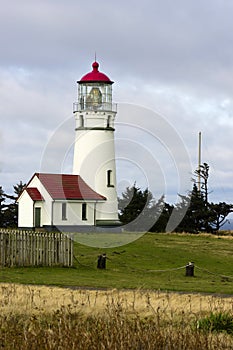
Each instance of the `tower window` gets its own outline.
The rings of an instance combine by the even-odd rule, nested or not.
[[[107,121],[107,128],[110,128],[110,124],[111,118],[112,117],[108,116]]]
[[[66,203],[62,203],[62,220],[67,220],[67,204]]]
[[[86,203],[83,203],[82,206],[82,220],[87,220],[87,207]]]
[[[114,187],[114,185],[112,183],[112,170],[107,170],[107,187]]]
[[[92,109],[99,108],[102,104],[102,94],[99,88],[95,86],[94,88],[93,86],[90,92],[87,97],[87,104],[88,108]]]
[[[84,108],[84,97],[83,95],[80,99],[80,105],[82,111]]]

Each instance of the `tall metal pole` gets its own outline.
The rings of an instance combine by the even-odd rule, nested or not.
[[[201,178],[200,174],[201,164],[201,132],[199,132],[198,148],[198,189],[200,193],[201,190]]]

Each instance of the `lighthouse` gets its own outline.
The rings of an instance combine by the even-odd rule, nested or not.
[[[73,105],[73,109],[75,120],[75,136],[73,166],[73,175],[78,175],[97,193],[101,194],[106,200],[98,204],[95,209],[95,222],[97,226],[112,226],[119,225],[116,176],[115,148],[114,139],[115,126],[114,126],[117,110],[117,105],[112,102],[112,87],[113,83],[106,74],[99,71],[99,64],[95,61],[92,65],[92,71],[83,76],[77,83],[78,87],[77,100]]]
[[[116,114],[116,104],[112,104],[112,87],[113,83],[105,74],[100,72],[98,62],[93,62],[92,71],[81,78],[78,82],[78,93],[77,100],[74,104],[75,130],[74,149],[73,174],[41,173],[36,171],[18,198],[18,228],[42,228],[50,230],[58,230],[66,232],[85,232],[112,228],[115,232],[115,226],[119,226],[116,175],[114,135],[114,125]]]

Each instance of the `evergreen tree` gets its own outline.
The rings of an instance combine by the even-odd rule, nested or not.
[[[158,219],[164,205],[164,201],[163,196],[156,202],[153,198],[152,194],[148,189],[142,190],[134,184],[132,187],[127,187],[124,193],[122,193],[122,198],[118,199],[120,215],[119,216],[121,221],[124,225],[128,225],[126,230],[137,231],[146,231],[150,229]]]
[[[134,184],[132,187],[127,187],[124,193],[122,193],[122,198],[118,199],[120,215],[120,220],[124,225],[128,225],[127,229],[134,231],[141,231],[160,232],[165,231],[166,225],[169,218],[169,213],[172,207],[164,202],[164,196],[160,197],[157,202],[154,199],[152,193],[148,189],[142,190]]]
[[[166,230],[167,224],[174,208],[174,206],[164,202],[164,196],[162,196],[159,200],[157,204],[158,205],[157,216],[155,216],[154,224],[153,225],[150,230],[150,232],[165,232]]]
[[[169,222],[172,218],[171,215],[174,215],[175,221],[180,222],[174,231],[181,232],[188,232],[192,233],[207,232],[212,233],[217,231],[226,223],[228,214],[233,212],[233,205],[224,202],[216,203],[209,203],[209,190],[208,186],[209,174],[209,164],[203,163],[194,173],[198,180],[194,179],[193,189],[186,195],[180,195],[180,202],[175,206],[165,203],[163,195],[156,203],[151,193],[148,189],[143,191],[134,184],[132,187],[127,187],[119,201],[120,220],[124,225],[128,223],[127,229],[139,231],[142,230],[148,230],[152,232],[165,232]],[[200,180],[200,190],[198,185]]]
[[[14,193],[15,194],[11,195],[3,193],[4,202],[6,198],[7,199],[7,203],[6,201],[4,205],[4,209],[2,212],[2,220],[0,226],[3,227],[17,227],[18,221],[18,206],[17,201],[18,197],[26,185],[26,184],[21,183],[23,182],[21,180],[19,183],[14,186],[13,185]]]
[[[0,227],[3,227],[4,225],[4,212],[5,206],[4,201],[5,203],[5,198],[4,189],[3,191],[2,186],[0,186]]]
[[[127,187],[124,193],[122,193],[122,198],[118,198],[118,203],[120,214],[120,219],[123,224],[127,224],[137,219],[141,212],[145,209],[145,210],[149,208],[152,201],[153,197],[151,193],[147,188],[143,192],[138,186],[137,188],[135,183],[132,187]]]
[[[206,231],[206,219],[208,215],[205,200],[203,194],[198,189],[196,183],[194,183],[192,191],[187,195],[189,196],[179,195],[181,199],[181,203],[178,204],[176,208],[177,211],[181,210],[184,207],[188,207],[185,215],[180,223],[175,230],[178,232],[184,232],[197,233],[201,231]]]
[[[227,221],[226,217],[232,212],[233,212],[233,206],[232,204],[228,204],[224,202],[220,202],[216,204],[214,203],[210,203],[209,206],[210,214],[211,212],[210,219],[210,225],[211,227],[214,232],[219,231],[220,229]]]
[[[176,231],[181,231],[197,233],[200,232],[208,232],[210,233],[218,231],[226,222],[226,218],[233,210],[233,206],[224,202],[216,203],[209,203],[208,197],[209,195],[208,183],[209,175],[209,166],[207,163],[203,163],[198,170],[195,171],[195,175],[200,179],[200,191],[197,186],[197,182],[194,180],[193,188],[191,192],[188,196],[184,196],[180,195],[181,199],[181,204],[178,205],[176,209],[179,210],[179,206],[186,204],[188,199],[190,201],[188,209],[185,216],[181,222],[176,229]]]
[[[206,163],[204,163],[200,165],[199,169],[197,169],[194,173],[197,178],[198,176],[198,182],[200,182],[200,195],[203,197],[204,203],[205,208],[203,208],[204,230],[204,231],[209,232],[211,232],[211,227],[209,223],[209,205],[208,198],[209,192],[208,188],[209,172],[209,165]]]
[[[204,201],[206,206],[208,206],[208,198],[209,192],[208,188],[209,172],[209,165],[206,163],[204,163],[200,165],[199,169],[195,170],[194,174],[198,179],[198,183],[200,180],[200,192],[202,193]]]

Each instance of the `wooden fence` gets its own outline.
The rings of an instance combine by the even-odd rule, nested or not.
[[[7,267],[18,266],[64,266],[69,267],[73,266],[73,240],[68,237],[64,234],[60,232],[40,232],[28,231],[14,230],[0,229],[0,267],[7,266]]]

